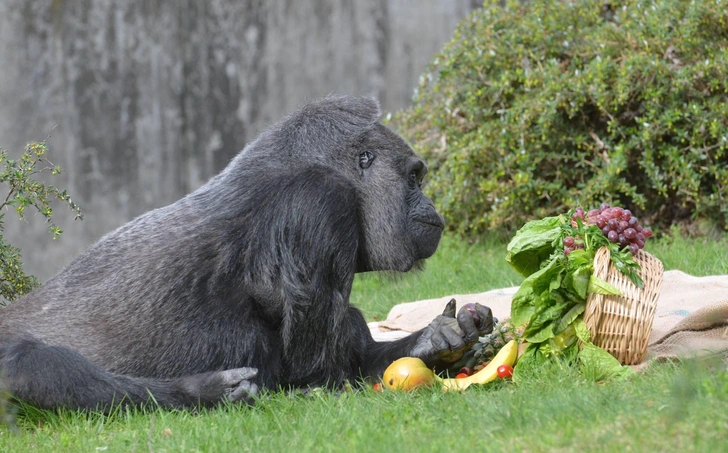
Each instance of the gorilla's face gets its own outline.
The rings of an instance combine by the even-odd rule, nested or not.
[[[408,271],[419,261],[432,256],[436,250],[444,228],[444,219],[436,210],[432,202],[421,190],[427,167],[402,138],[379,123],[374,129],[361,136],[353,150],[352,157],[359,186],[360,202],[359,211],[361,232],[357,271],[386,270]]]

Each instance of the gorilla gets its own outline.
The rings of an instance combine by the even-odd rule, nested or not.
[[[402,138],[381,124],[378,101],[367,97],[331,96],[309,104],[268,129],[243,149],[223,171],[197,190],[170,205],[148,212],[107,234],[44,285],[0,311],[0,378],[14,398],[44,408],[109,410],[115,405],[139,405],[149,402],[164,407],[208,406],[224,400],[254,403],[260,389],[293,389],[363,382],[362,378],[380,376],[391,362],[403,356],[421,357],[430,368],[444,367],[460,358],[482,335],[492,330],[492,316],[488,307],[463,308],[456,314],[453,305],[424,329],[396,342],[374,342],[361,312],[348,303],[355,273],[380,270],[409,271],[436,251],[445,223],[420,187],[428,169]]]

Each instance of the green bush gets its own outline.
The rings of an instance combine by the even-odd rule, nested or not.
[[[489,230],[512,232],[528,220],[564,212],[577,204],[589,209],[607,201],[630,208],[643,222],[657,227],[700,219],[725,228],[728,221],[728,40],[728,0],[704,2],[669,0],[641,1],[567,1],[533,0],[525,3],[489,1],[460,23],[451,42],[438,54],[421,81],[412,107],[394,116],[393,125],[425,156],[431,168],[427,189],[454,230],[475,235]]]
[[[58,175],[61,171],[60,167],[52,165],[45,156],[47,149],[45,142],[35,142],[27,145],[24,154],[18,159],[9,159],[5,150],[0,148],[0,163],[4,168],[0,169],[0,184],[7,184],[7,192],[3,193],[4,198],[0,198],[0,309],[7,301],[11,301],[27,293],[39,285],[37,278],[24,272],[21,257],[21,252],[18,248],[6,243],[3,236],[5,211],[9,209],[13,209],[22,222],[25,218],[26,208],[33,208],[42,215],[48,224],[49,233],[56,239],[63,231],[52,220],[53,211],[50,203],[55,199],[65,202],[75,214],[77,219],[82,219],[80,209],[72,200],[66,191],[36,180],[43,172]]]

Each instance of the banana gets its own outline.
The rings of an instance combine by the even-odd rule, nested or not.
[[[515,340],[511,340],[501,348],[497,354],[488,365],[478,372],[466,378],[452,379],[437,379],[441,382],[444,391],[463,390],[473,384],[483,384],[497,379],[497,369],[502,365],[508,365],[513,366],[517,360],[518,354],[518,344]]]

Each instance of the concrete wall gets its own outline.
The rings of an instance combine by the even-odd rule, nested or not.
[[[83,222],[73,222],[60,204],[55,208],[64,233],[60,240],[52,241],[39,217],[20,224],[11,213],[5,216],[7,239],[23,249],[27,270],[45,280],[103,234],[151,208],[170,203],[194,189],[216,173],[264,127],[307,100],[331,93],[371,94],[379,98],[386,112],[406,107],[419,76],[431,58],[451,36],[456,24],[480,2],[463,0],[1,0],[0,11],[0,146],[17,156],[27,141],[43,140],[52,129],[49,159],[65,169],[64,177],[52,179],[53,184],[67,189],[86,214]]]

